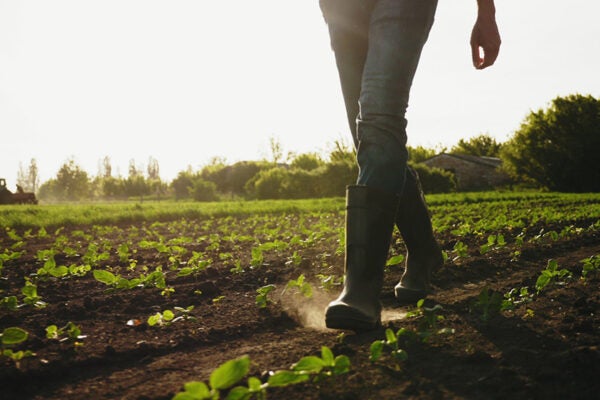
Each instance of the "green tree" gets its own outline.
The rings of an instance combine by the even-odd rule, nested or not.
[[[459,141],[450,151],[451,154],[461,154],[477,156],[498,157],[503,144],[497,142],[496,140],[487,134],[482,134],[475,137],[473,137],[467,140],[461,138]]]
[[[510,141],[506,143],[501,154],[508,172],[515,178],[532,181],[543,187],[556,191],[575,192],[600,192],[600,164],[597,160],[600,149],[600,101],[589,95],[585,96],[577,94],[564,97],[555,98],[548,109],[530,113]]]
[[[447,193],[456,191],[456,181],[453,173],[437,168],[431,168],[424,164],[420,163],[412,164],[411,165],[415,170],[419,176],[419,178],[424,193],[432,194],[435,193]]]
[[[78,200],[89,199],[91,192],[91,183],[87,173],[71,158],[61,166],[55,179],[51,179],[43,184],[40,188],[40,198],[60,200]]]
[[[300,154],[295,157],[294,158],[289,166],[293,169],[299,169],[307,171],[311,171],[316,169],[325,164],[320,156],[316,153],[303,153],[305,154]]]
[[[217,192],[215,183],[208,181],[204,180],[200,177],[196,177],[192,184],[192,186],[189,191],[193,199],[197,201],[214,201],[218,200]]]
[[[414,163],[419,163],[424,161],[440,153],[445,151],[445,148],[439,150],[435,149],[431,149],[420,146],[415,147],[407,146],[408,154],[408,160]]]
[[[349,146],[345,141],[341,140],[336,140],[333,144],[333,148],[330,152],[329,157],[329,161],[333,163],[340,162],[347,162],[356,163],[356,152],[354,148]]]
[[[186,171],[182,171],[178,173],[177,177],[171,182],[171,187],[174,192],[176,200],[178,200],[190,197],[190,188],[192,188],[195,176],[190,167]]]

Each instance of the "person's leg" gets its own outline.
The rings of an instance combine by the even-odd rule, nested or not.
[[[404,116],[409,90],[420,53],[433,19],[435,1],[424,1],[430,5],[424,8],[420,1],[390,0],[366,2],[322,0],[321,5],[329,28],[347,109],[349,123],[352,129],[355,143],[359,148],[360,186],[349,187],[347,197],[347,219],[346,278],[344,290],[338,299],[329,304],[326,314],[326,323],[330,328],[367,329],[377,326],[380,321],[379,293],[381,288],[384,267],[398,204],[397,194],[402,192],[406,162],[406,141]],[[377,63],[397,63],[398,57],[386,55],[385,52],[406,52],[399,65],[384,65],[377,71]],[[357,99],[361,98],[361,110],[358,128],[354,123]],[[397,101],[385,91],[395,88],[407,93],[395,93],[404,100]],[[378,100],[377,91],[383,92]],[[395,68],[402,72],[396,75]],[[370,89],[365,92],[365,85]]]
[[[358,148],[357,155],[359,170],[358,184],[380,188],[391,193],[402,194],[406,176],[407,153],[406,146],[406,123],[405,114],[408,106],[409,94],[423,46],[427,39],[434,17],[437,0],[378,0],[373,9],[370,22],[368,40],[368,51],[363,71],[359,103],[360,109],[357,127]]]
[[[320,0],[320,5],[326,22],[328,26],[332,49],[334,53],[347,115],[348,121],[355,149],[358,145],[358,140],[356,134],[356,122],[359,112],[359,106],[358,101],[360,96],[362,77],[368,49],[368,35],[371,12],[377,0]]]
[[[386,177],[382,176],[384,182],[378,186],[390,186],[388,181],[396,181],[399,188],[402,184],[402,179],[405,178],[404,186],[396,219],[396,225],[399,229],[407,249],[405,272],[401,281],[395,288],[395,294],[400,302],[411,303],[426,295],[429,288],[430,274],[443,263],[440,247],[434,237],[430,218],[416,171],[409,169],[403,176],[400,171],[395,177],[393,173]],[[361,4],[346,1],[342,11],[334,7],[330,10],[331,20],[329,26],[348,117],[349,124],[355,144],[358,148],[357,121],[363,74],[367,57],[370,22],[372,17],[375,21],[382,16],[371,17],[370,13],[374,10],[375,2],[361,2]],[[406,139],[404,114],[408,100],[408,94],[420,52],[420,46],[412,44],[406,48],[413,49],[396,55],[404,55],[405,62],[399,85],[391,85],[394,75],[381,83],[382,88],[400,87],[399,96],[392,96],[392,100],[398,99],[398,103],[390,102],[388,114],[382,113],[382,121],[396,121],[396,128],[388,129],[403,143]],[[407,34],[405,40],[418,42],[425,40],[429,27],[422,21],[432,21],[436,2],[424,2],[421,6],[425,8],[407,10],[409,2],[394,2],[395,13],[384,14],[389,16],[403,14],[407,18],[415,19],[422,30],[416,29],[411,36]],[[363,99],[361,122],[367,119],[366,126],[370,123],[368,110],[375,108],[367,103],[372,97],[378,98],[376,93]],[[370,39],[382,45],[378,48],[384,50],[389,46],[375,36]],[[381,14],[388,11],[384,2],[380,2],[380,7],[374,11]],[[365,167],[362,172],[370,167],[368,158]],[[364,75],[369,81],[369,68]],[[375,63],[371,68],[377,70],[379,64]],[[362,178],[367,182],[368,174],[363,174]],[[381,60],[380,55],[369,60]],[[405,56],[412,52],[412,58]],[[401,148],[399,154],[404,154]]]

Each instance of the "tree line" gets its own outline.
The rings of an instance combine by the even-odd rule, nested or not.
[[[226,198],[261,199],[304,198],[343,196],[346,186],[354,182],[358,173],[353,149],[340,141],[334,143],[333,149],[325,156],[315,153],[290,155],[284,160],[281,145],[272,138],[270,145],[271,158],[257,161],[245,161],[228,164],[217,158],[196,172],[190,168],[181,172],[169,183],[160,179],[158,161],[150,157],[145,171],[131,160],[127,177],[113,176],[110,158],[106,156],[99,164],[98,176],[91,176],[71,159],[62,165],[55,177],[39,185],[37,165],[33,159],[27,171],[20,167],[18,182],[23,188],[36,191],[41,200],[116,200],[132,198],[160,198],[193,199],[199,201],[213,201]],[[595,161],[600,148],[600,101],[593,96],[575,95],[554,98],[548,108],[530,112],[511,139],[501,144],[485,133],[468,139],[462,139],[450,149],[440,148],[409,147],[409,164],[418,171],[425,193],[451,192],[456,190],[455,178],[451,172],[425,166],[421,162],[442,152],[501,158],[505,172],[511,176],[514,184],[565,192],[600,191],[600,164]]]

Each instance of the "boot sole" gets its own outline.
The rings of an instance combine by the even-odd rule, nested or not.
[[[361,313],[351,308],[347,307],[334,306],[326,310],[325,321],[327,328],[333,329],[350,330],[356,332],[363,332],[375,330],[382,326],[380,318],[374,320],[366,317]]]

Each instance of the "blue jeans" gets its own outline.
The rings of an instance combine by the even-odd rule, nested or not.
[[[359,169],[358,184],[370,186],[401,195],[407,178],[406,121],[405,117],[410,89],[420,56],[433,22],[438,0],[320,0],[320,5],[329,29],[332,47],[334,51],[349,122],[357,152]]]

